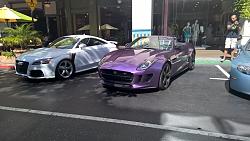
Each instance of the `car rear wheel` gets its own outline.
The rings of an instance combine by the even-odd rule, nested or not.
[[[65,60],[67,59],[60,61],[57,66],[55,73],[56,74],[56,78],[61,79],[67,79],[71,77],[72,77],[72,76],[74,72],[74,67],[73,63],[69,60]]]
[[[189,63],[188,61],[189,65],[188,63],[188,69],[190,70],[194,70],[195,68],[195,55],[193,52],[192,54],[189,58]]]
[[[168,63],[164,65],[161,72],[159,82],[159,90],[164,90],[168,88],[170,84],[171,76],[171,68],[169,64]]]

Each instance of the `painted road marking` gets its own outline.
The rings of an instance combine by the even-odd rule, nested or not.
[[[230,74],[223,69],[220,65],[215,65],[228,79],[230,78]]]
[[[230,79],[224,78],[210,78],[210,80],[217,80],[224,81],[228,81]]]
[[[112,123],[124,125],[134,126],[146,128],[150,128],[155,129],[172,131],[199,135],[212,137],[228,139],[233,140],[246,141],[250,141],[250,138],[248,137],[241,136],[235,135],[226,134],[213,132],[198,130],[184,128],[168,126],[169,125],[162,125],[147,123],[131,121],[115,119],[110,118],[106,118],[91,116],[82,115],[63,113],[55,112],[36,110],[10,107],[0,106],[0,110],[16,112],[28,113],[32,114],[43,115],[58,117],[75,119],[86,120],[100,122]]]

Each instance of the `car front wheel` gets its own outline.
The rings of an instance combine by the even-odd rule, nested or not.
[[[189,70],[194,70],[195,68],[195,55],[193,52],[192,54],[189,58],[188,67]]]
[[[168,88],[170,84],[171,76],[171,68],[169,64],[168,63],[164,65],[161,72],[159,82],[159,90],[164,90]]]
[[[57,66],[55,74],[56,74],[56,78],[61,79],[67,79],[71,77],[72,77],[72,76],[74,72],[74,67],[73,63],[69,60],[65,60],[67,59],[60,61]]]

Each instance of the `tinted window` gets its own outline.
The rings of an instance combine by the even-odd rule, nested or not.
[[[97,39],[91,38],[90,39],[87,45],[88,46],[95,46],[105,44],[105,42]]]
[[[250,41],[248,41],[248,43],[246,45],[246,50],[249,51],[250,51]]]
[[[88,38],[84,38],[86,39],[81,40],[81,43],[86,44],[88,47],[88,44],[90,39]]]

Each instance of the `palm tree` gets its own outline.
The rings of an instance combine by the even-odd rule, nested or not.
[[[9,47],[7,48],[11,48],[20,47],[22,50],[25,46],[26,47],[31,44],[35,45],[40,44],[41,44],[41,37],[38,31],[32,29],[32,26],[29,24],[22,24],[21,26],[17,26],[14,28],[9,28],[9,27],[4,29],[4,33],[6,34],[6,37],[3,37],[1,40],[4,46]]]
[[[250,0],[236,0],[234,4],[235,9],[234,10],[234,11],[239,13],[241,17],[242,18],[246,19],[250,19]]]

